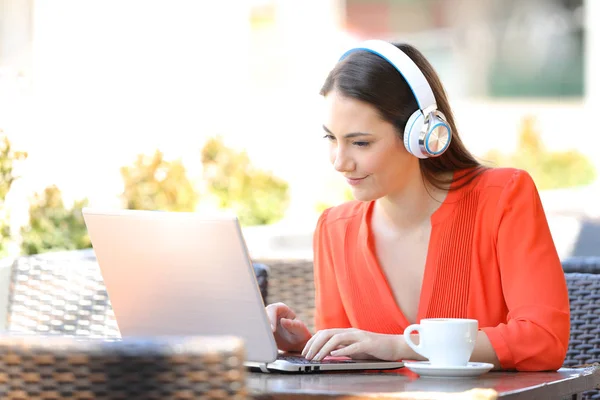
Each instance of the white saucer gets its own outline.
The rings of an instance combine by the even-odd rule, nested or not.
[[[404,366],[422,377],[475,377],[484,374],[493,368],[493,364],[487,363],[469,362],[467,366],[441,367],[437,366],[432,366],[429,361],[405,361]]]

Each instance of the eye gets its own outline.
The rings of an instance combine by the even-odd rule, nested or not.
[[[354,145],[360,147],[368,147],[370,144],[370,142],[361,141],[360,141],[353,142]]]
[[[331,141],[335,140],[335,137],[334,136],[330,134],[327,134],[323,136],[323,138],[328,140]]]

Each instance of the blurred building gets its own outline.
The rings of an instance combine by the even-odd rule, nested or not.
[[[411,42],[428,55],[457,95],[472,97],[513,98],[517,97],[538,98],[568,97],[581,98],[584,92],[584,0],[431,0],[409,1],[379,0],[347,0],[345,6],[346,30],[359,38],[375,37]]]

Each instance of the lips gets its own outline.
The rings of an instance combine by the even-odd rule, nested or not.
[[[354,178],[346,177],[346,180],[348,184],[353,186],[358,185],[367,177],[358,178]]]

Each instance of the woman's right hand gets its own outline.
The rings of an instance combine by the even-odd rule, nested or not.
[[[296,318],[296,314],[286,305],[282,302],[270,304],[265,308],[268,316],[278,349],[290,352],[301,352],[305,345],[312,336],[307,327],[302,321]]]

